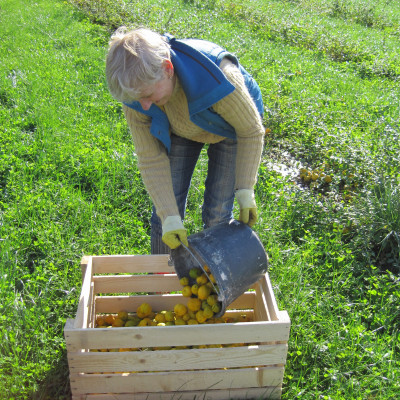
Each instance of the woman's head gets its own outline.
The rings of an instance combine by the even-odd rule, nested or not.
[[[158,34],[150,30],[143,28],[127,31],[125,27],[117,29],[111,38],[108,53],[106,60],[106,75],[110,91],[114,98],[122,102],[127,102],[149,96],[153,86],[158,84],[166,78],[173,76],[173,68],[170,59],[170,51],[169,44]]]

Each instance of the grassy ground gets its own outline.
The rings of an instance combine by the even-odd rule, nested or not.
[[[68,372],[62,331],[65,320],[75,314],[80,287],[80,257],[85,254],[149,254],[149,229],[150,203],[138,173],[134,149],[119,105],[109,96],[104,77],[104,58],[110,32],[119,25],[145,25],[161,32],[169,31],[179,37],[192,36],[213,40],[235,52],[260,83],[266,107],[265,125],[269,128],[257,191],[261,222],[255,227],[272,260],[270,273],[280,308],[288,311],[293,323],[284,382],[283,399],[396,399],[400,390],[399,299],[400,200],[399,183],[399,79],[400,11],[395,1],[296,1],[148,0],[123,2],[104,0],[39,1],[5,0],[0,5],[0,279],[0,379],[3,399],[69,399]],[[199,207],[205,170],[203,159],[190,194],[186,224],[192,231],[201,229]],[[315,180],[310,180],[301,168],[314,173]],[[330,184],[322,174],[332,177]]]

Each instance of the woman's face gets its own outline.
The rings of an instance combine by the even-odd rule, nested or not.
[[[141,91],[141,96],[138,100],[144,110],[148,110],[153,103],[158,106],[164,106],[168,101],[172,95],[174,88],[175,84],[175,80],[174,71],[172,64],[169,60],[166,60],[164,67],[164,75],[163,79],[152,85],[144,86]]]

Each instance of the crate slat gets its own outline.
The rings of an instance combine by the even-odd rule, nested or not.
[[[180,294],[160,294],[158,295],[148,295],[126,296],[97,296],[95,300],[96,304],[96,313],[113,313],[124,310],[131,312],[135,312],[138,306],[144,302],[149,303],[154,311],[172,310],[175,304],[180,303],[186,304],[188,300]],[[254,308],[256,292],[246,292],[232,303],[228,308],[228,309],[247,309],[246,310]]]
[[[93,301],[93,293],[92,270],[92,261],[93,260],[89,259],[85,269],[85,273],[83,279],[81,293],[78,305],[77,313],[74,326],[76,328],[83,328],[88,327],[88,321],[90,310],[91,305],[91,301]]]
[[[105,256],[92,256],[93,268],[93,274],[120,273],[175,273],[173,266],[168,266],[169,255],[109,255]]]
[[[65,329],[65,338],[68,345],[73,349],[131,348],[155,347],[160,346],[185,346],[209,344],[252,343],[288,340],[288,322],[272,321],[268,323],[264,322],[252,322],[217,324],[212,324],[212,329],[213,335],[210,335],[210,325],[205,324],[199,325],[170,326],[162,327],[155,326],[141,327],[135,327],[112,329],[107,328],[87,329]]]
[[[184,391],[164,393],[139,393],[134,395],[130,394],[108,394],[88,395],[83,398],[73,397],[73,400],[228,400],[263,399],[275,400],[280,399],[282,390],[281,386],[276,386],[274,387],[253,388],[239,389],[191,391]]]
[[[263,276],[258,283],[260,284],[262,288],[265,295],[266,300],[271,319],[271,320],[275,321],[278,320],[279,309],[278,308],[275,297],[273,294],[273,291],[271,283],[268,274],[264,274]]]
[[[226,368],[248,367],[258,365],[285,364],[287,352],[287,344],[281,344],[279,345],[259,345],[224,348],[190,349],[184,351],[178,350],[136,351],[129,351],[122,354],[114,352],[73,352],[68,354],[68,360],[71,372],[82,372],[91,373],[124,371],[129,373],[133,367],[135,371],[147,371],[150,369],[157,371]]]
[[[283,378],[284,367],[257,367],[255,368],[246,368],[223,370],[182,371],[163,373],[165,372],[118,374],[81,374],[79,375],[71,374],[71,387],[75,395],[93,393],[135,393],[148,392],[150,387],[152,392],[168,392],[189,390],[226,389],[231,389],[249,387],[280,386]]]
[[[266,295],[263,290],[262,286],[258,282],[256,285],[256,294],[257,300],[255,303],[255,307],[254,305],[256,315],[258,320],[268,321],[272,321],[271,315],[269,311],[266,299]]]
[[[165,292],[178,291],[182,290],[182,286],[179,283],[176,274],[159,274],[155,275],[115,275],[95,276],[93,279],[95,287],[95,293],[122,293],[145,292]]]

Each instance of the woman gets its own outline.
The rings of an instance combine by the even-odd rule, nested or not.
[[[123,26],[112,36],[106,61],[106,74],[110,91],[114,98],[124,103],[123,110],[133,138],[143,181],[153,202],[153,211],[151,221],[151,254],[163,254],[183,243],[187,245],[187,233],[183,223],[187,196],[193,172],[203,145],[208,144],[208,167],[202,211],[202,217],[205,228],[231,219],[235,196],[240,208],[240,220],[251,226],[258,220],[253,188],[255,184],[262,151],[264,130],[261,122],[263,107],[259,87],[234,56],[215,44],[206,41],[193,39],[178,40],[168,35],[163,36],[144,28],[127,31]]]

